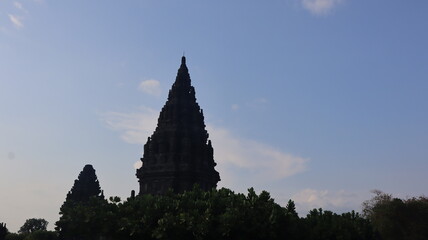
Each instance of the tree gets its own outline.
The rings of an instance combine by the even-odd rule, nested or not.
[[[28,234],[39,230],[44,231],[46,231],[48,223],[45,219],[41,219],[31,218],[32,219],[27,219],[23,226],[19,229],[18,233],[24,234]]]
[[[7,234],[8,234],[8,230],[5,223],[0,223],[0,240],[4,240]]]
[[[296,211],[296,207],[294,201],[293,201],[290,199],[287,204],[285,208],[286,214],[289,216],[298,218],[298,213]]]
[[[116,205],[112,203],[109,203],[104,199],[97,198],[92,196],[87,202],[78,202],[71,204],[62,205],[60,214],[62,215],[56,223],[56,229],[60,235],[60,239],[65,239],[94,240],[111,235],[110,233],[115,231],[116,227],[116,221],[115,217],[117,216]]]
[[[181,194],[174,194],[170,192],[165,195],[154,196],[144,194],[128,200],[118,206],[117,225],[118,232],[109,234],[114,240],[123,239],[129,240],[144,239],[251,239],[280,239],[279,235],[285,215],[283,209],[271,199],[269,193],[263,192],[258,195],[253,189],[249,189],[248,195],[237,194],[228,189],[223,188],[218,190],[206,191],[196,187],[191,191],[187,191]]]
[[[353,211],[339,215],[330,211],[325,211],[320,208],[311,210],[305,219],[302,219],[305,228],[304,233],[304,237],[298,239],[317,240],[329,240],[333,239],[352,240],[369,240],[376,239],[369,222]]]
[[[384,193],[378,190],[372,192],[376,195],[371,199],[363,203],[363,213],[366,218],[369,219],[373,226],[378,232],[382,239],[395,240],[395,239],[406,240],[419,240],[428,239],[428,198],[423,196],[416,198],[405,199],[393,198],[392,195]]]
[[[170,240],[179,239],[200,240],[229,239],[272,239],[303,240],[375,240],[370,222],[353,211],[339,215],[332,212],[314,208],[305,218],[299,218],[296,211],[294,202],[290,200],[285,208],[274,202],[269,193],[265,191],[258,194],[250,187],[247,194],[237,193],[225,188],[208,191],[196,187],[191,191],[176,194],[171,191],[163,195],[155,195],[145,194],[129,198],[122,202],[119,198],[113,197],[108,201],[93,195],[88,201],[66,201],[61,209],[62,216],[56,224],[61,240],[97,240],[101,239],[128,240],[151,239],[166,239]]]

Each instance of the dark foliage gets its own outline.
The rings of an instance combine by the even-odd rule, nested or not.
[[[10,233],[6,236],[5,240],[25,240],[23,239],[27,236],[23,234],[11,233]]]
[[[0,240],[4,240],[7,234],[8,234],[8,230],[5,223],[0,223]]]
[[[298,239],[324,240],[347,239],[351,240],[370,239],[376,239],[374,235],[369,221],[361,217],[358,213],[352,212],[339,215],[329,211],[324,211],[321,209],[312,209],[309,213],[306,218],[302,219],[304,230],[302,236]]]
[[[264,191],[257,195],[251,187],[248,191],[247,195],[237,194],[226,188],[206,192],[197,187],[192,190],[179,194],[170,193],[158,196],[144,195],[128,199],[122,203],[118,197],[110,198],[110,202],[94,197],[86,202],[69,202],[63,205],[61,212],[62,216],[57,223],[57,229],[63,239],[103,239],[126,240],[149,239],[306,239],[374,239],[369,223],[355,212],[340,215],[334,214],[328,211],[316,210],[311,211],[306,218],[299,218],[295,210],[294,202],[290,201],[285,208],[275,203],[268,193]]]
[[[58,238],[57,234],[56,232],[48,231],[38,230],[28,235],[23,239],[26,240],[57,240]]]
[[[117,208],[116,204],[110,204],[104,199],[103,199],[94,196],[85,202],[66,201],[61,208],[61,217],[56,223],[56,229],[60,235],[60,239],[77,239],[81,240],[90,239],[97,239],[101,236],[105,235],[106,237],[111,231],[117,227],[113,224],[116,224]]]
[[[5,239],[8,240],[57,240],[58,238],[57,233],[55,232],[43,230],[38,230],[31,233],[23,234],[25,233],[18,234],[14,233],[10,233],[7,235]]]
[[[370,200],[363,203],[363,213],[371,222],[376,231],[380,234],[381,239],[396,240],[424,240],[428,239],[428,198],[426,197],[412,198],[405,200],[394,198],[390,195],[377,190],[374,190],[375,196]]]
[[[32,219],[27,219],[23,226],[22,225],[18,232],[18,233],[25,234],[29,234],[36,231],[46,231],[48,223],[45,219],[30,218]]]
[[[48,231],[46,230],[48,223],[45,219],[41,219],[31,218],[32,219],[27,219],[23,226],[22,226],[18,232],[19,233],[7,233],[4,237],[0,236],[0,240],[57,240],[57,234],[56,232]],[[3,225],[5,228],[5,225],[1,224],[0,225],[0,230]]]

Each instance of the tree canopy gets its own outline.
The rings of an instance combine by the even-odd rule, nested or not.
[[[32,233],[36,231],[46,231],[48,224],[48,223],[45,219],[37,218],[30,218],[32,219],[27,219],[24,224],[19,230],[18,233],[27,234]]]
[[[56,228],[62,239],[112,239],[117,240],[158,239],[300,239],[306,240],[319,239],[373,239],[374,234],[368,221],[355,212],[339,215],[321,209],[312,211],[306,218],[299,218],[295,210],[294,202],[290,201],[285,209],[276,203],[266,191],[257,194],[251,187],[246,195],[223,188],[218,190],[204,191],[196,187],[191,191],[187,191],[181,194],[175,194],[171,192],[165,195],[145,195],[129,198],[122,202],[118,197],[110,198],[110,201],[94,197],[85,202],[63,205],[60,219],[56,224]]]
[[[424,196],[411,198],[403,200],[398,198],[393,198],[392,195],[384,193],[378,190],[372,192],[376,195],[371,199],[363,203],[363,214],[372,224],[375,230],[378,231],[382,239],[395,240],[419,240],[428,239],[428,198]]]
[[[295,203],[291,199],[283,208],[273,200],[268,192],[264,191],[258,194],[251,187],[246,194],[236,193],[226,188],[204,191],[196,186],[192,191],[176,194],[171,191],[164,195],[153,195],[147,194],[131,197],[123,201],[118,197],[111,197],[107,200],[97,195],[90,196],[86,201],[67,199],[61,208],[60,219],[56,223],[56,232],[46,231],[47,223],[44,219],[28,219],[17,234],[8,232],[5,224],[0,224],[0,240],[113,240],[166,239],[188,239],[192,240],[207,239],[276,239],[299,240],[415,240],[428,239],[428,198],[422,197],[403,199],[394,198],[390,195],[376,190],[373,198],[363,203],[363,216],[354,211],[339,214],[319,208],[311,210],[304,218],[297,215]]]

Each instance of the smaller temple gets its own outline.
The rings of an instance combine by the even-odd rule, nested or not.
[[[96,197],[104,199],[103,191],[102,191],[93,166],[88,164],[84,166],[83,170],[79,173],[78,179],[76,179],[72,188],[67,194],[66,201],[73,201],[77,202],[88,201],[92,197]]]
[[[140,190],[139,194],[164,194],[170,189],[177,193],[192,189],[193,185],[197,184],[204,190],[209,190],[216,187],[220,179],[219,174],[214,168],[216,164],[213,157],[213,148],[207,132],[205,128],[203,112],[196,101],[195,90],[191,83],[190,77],[186,63],[186,58],[183,56],[181,60],[181,65],[178,71],[176,79],[169,93],[168,98],[160,113],[157,126],[152,136],[148,138],[147,142],[144,146],[144,154],[141,160],[143,164],[136,174],[140,184]]]

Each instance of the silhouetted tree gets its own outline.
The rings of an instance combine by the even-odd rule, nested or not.
[[[354,212],[346,213],[340,215],[320,209],[314,209],[304,218],[299,218],[295,209],[294,202],[290,200],[285,208],[274,202],[269,193],[265,191],[258,194],[251,187],[246,195],[223,188],[218,190],[204,191],[196,186],[193,190],[177,194],[170,191],[163,195],[155,195],[145,194],[129,198],[122,202],[118,197],[111,197],[109,202],[104,199],[94,196],[87,201],[70,201],[61,208],[62,215],[57,224],[57,229],[61,235],[61,240],[97,240],[101,239],[128,240],[151,239],[205,239],[209,240],[220,239],[252,239],[327,240],[375,240],[370,222]]]
[[[19,230],[18,233],[23,234],[29,234],[33,232],[41,230],[42,231],[46,231],[48,223],[45,219],[44,219],[30,218],[32,219],[27,219],[24,224]]]
[[[369,221],[361,217],[358,213],[352,212],[339,215],[330,211],[325,211],[321,209],[314,209],[310,211],[306,218],[302,219],[304,226],[303,237],[298,239],[317,240],[331,240],[340,239],[345,240],[376,239],[370,224]]]
[[[71,204],[63,205],[61,212],[62,215],[56,223],[56,229],[59,233],[61,239],[95,240],[109,236],[118,228],[116,226],[117,208],[116,204],[109,203],[104,199],[93,197],[85,202],[78,202]]]
[[[119,231],[114,239],[230,239],[281,239],[281,229],[284,225],[285,216],[284,209],[274,202],[267,191],[256,195],[254,189],[250,188],[247,195],[237,194],[226,188],[206,192],[196,187],[191,191],[187,191],[181,194],[169,193],[161,196],[143,195],[132,198],[119,205],[118,227]]]
[[[290,199],[287,204],[285,208],[286,214],[290,216],[298,218],[298,213],[296,211],[296,207],[294,201],[293,201]]]
[[[302,237],[302,230],[301,232],[302,225],[302,221],[299,219],[295,204],[291,199],[287,202],[287,204],[284,210],[285,212],[286,217],[286,221],[283,225],[282,228],[282,234],[284,237],[285,235],[287,240],[294,240],[301,239]]]
[[[395,240],[395,239],[406,240],[417,240],[428,239],[428,198],[426,197],[412,198],[404,200],[397,198],[393,198],[392,195],[384,193],[378,190],[372,192],[376,195],[371,199],[363,203],[363,213],[371,222],[374,227],[379,233],[382,239]]]
[[[0,223],[0,240],[4,240],[7,234],[8,234],[8,230],[5,223]]]

